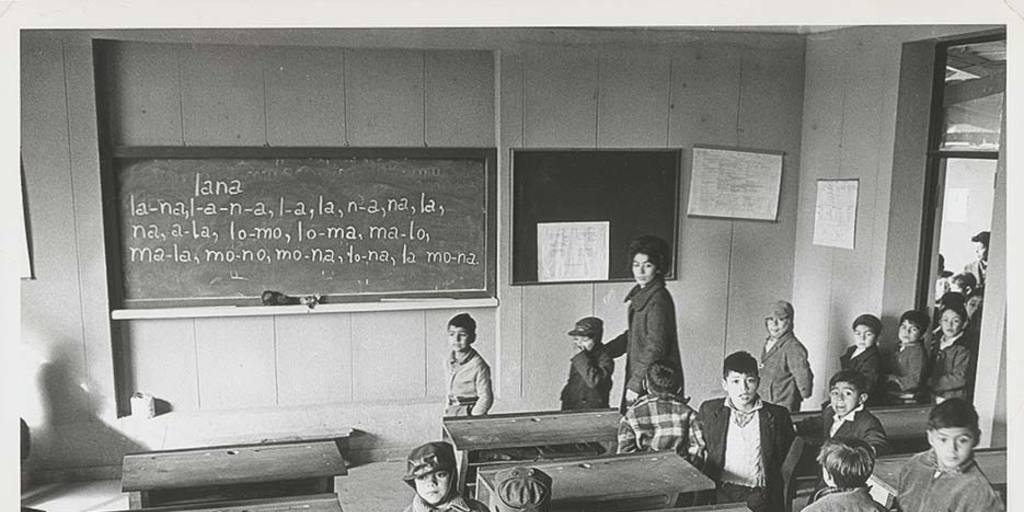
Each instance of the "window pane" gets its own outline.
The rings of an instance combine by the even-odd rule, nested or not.
[[[1006,80],[1006,40],[952,46],[947,49],[945,86],[943,95],[944,119],[944,129],[942,141],[939,149],[965,151],[998,151],[1003,100]]]
[[[955,274],[961,272],[964,266],[976,260],[975,247],[971,239],[977,232],[990,230],[994,195],[994,182],[997,162],[995,160],[961,159],[950,158],[946,160],[946,166],[941,228],[939,236],[939,252],[944,257],[946,269]]]

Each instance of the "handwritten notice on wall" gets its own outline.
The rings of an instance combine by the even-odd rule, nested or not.
[[[813,244],[817,245],[848,249],[854,250],[858,188],[859,180],[818,180],[813,240]]]
[[[777,217],[782,175],[783,155],[777,152],[763,152],[693,146],[692,177],[687,211],[687,215],[774,221]]]
[[[538,251],[538,280],[542,282],[559,281],[591,281],[608,279],[609,229],[609,222],[577,222],[537,223]]]

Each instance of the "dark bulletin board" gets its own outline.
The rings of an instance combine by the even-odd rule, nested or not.
[[[112,185],[116,191],[107,209],[107,234],[117,241],[110,248],[122,308],[258,304],[262,290],[275,290],[290,295],[325,294],[327,302],[363,301],[389,297],[458,298],[493,297],[495,276],[495,153],[494,149],[332,148],[120,148],[114,153]]]
[[[631,264],[628,260],[628,243],[641,234],[657,235],[667,241],[672,251],[672,263],[666,277],[674,277],[678,224],[681,149],[598,150],[592,149],[513,149],[512,284],[530,284],[538,282],[537,261],[537,223],[549,222],[609,221],[609,281],[632,280]]]

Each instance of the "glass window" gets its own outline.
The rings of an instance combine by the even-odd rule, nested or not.
[[[938,149],[954,151],[998,151],[1003,99],[1006,81],[1006,41],[1002,40],[950,46],[946,48],[944,88],[942,92],[943,120],[943,132]]]

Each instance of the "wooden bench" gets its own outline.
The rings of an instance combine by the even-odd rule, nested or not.
[[[337,495],[330,493],[296,497],[285,497],[219,502],[215,504],[193,504],[177,505],[139,509],[129,509],[133,512],[343,512]]]
[[[714,489],[715,483],[675,452],[652,452],[528,463],[507,462],[480,466],[477,473],[477,499],[493,508],[490,504],[495,488],[495,475],[503,469],[520,465],[536,468],[548,474],[552,479],[552,499],[551,506],[553,511],[600,510],[640,510],[675,505],[679,494]]]
[[[877,458],[874,470],[868,481],[872,496],[877,502],[891,508],[897,492],[898,477],[903,467],[913,455],[900,455]],[[1000,491],[1005,501],[1005,489],[1007,482],[1007,457],[1005,448],[997,448],[993,449],[982,449],[974,451],[974,457],[978,466],[996,490]]]
[[[452,444],[456,452],[460,492],[466,492],[466,483],[476,481],[471,473],[470,454],[482,450],[547,446],[562,444],[590,442],[615,442],[620,416],[616,409],[600,409],[596,410],[532,412],[501,414],[473,417],[443,417],[443,433],[445,440]],[[474,470],[479,464],[472,464]]]
[[[130,509],[168,505],[177,505],[242,499],[308,495],[334,492],[334,477],[348,474],[336,442],[332,440],[302,442],[224,446],[127,454],[123,459],[122,490],[128,493]]]
[[[644,512],[751,512],[745,503],[726,503],[728,504],[705,505],[686,507],[681,507],[643,511]]]

